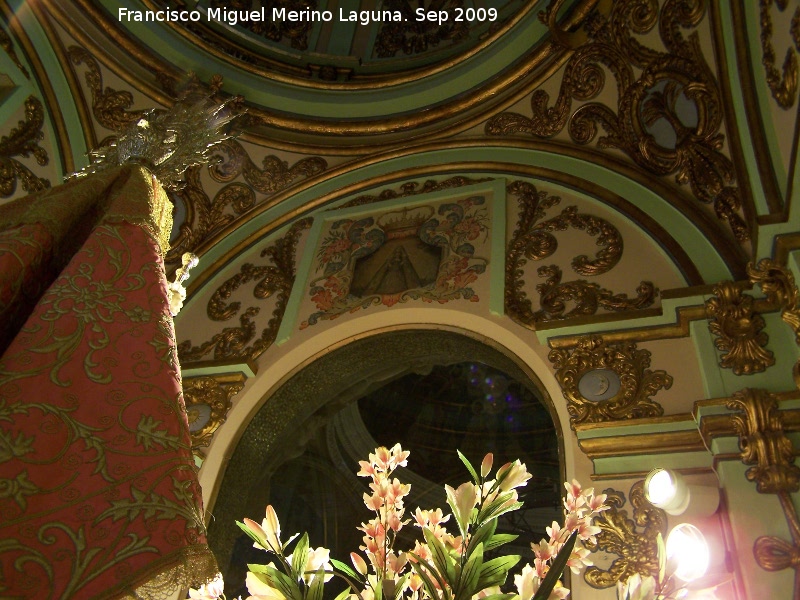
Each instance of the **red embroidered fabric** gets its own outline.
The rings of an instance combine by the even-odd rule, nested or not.
[[[206,544],[200,493],[191,452],[172,323],[166,299],[166,282],[159,244],[147,227],[125,221],[111,203],[80,249],[40,299],[30,317],[0,359],[0,598],[162,598],[186,585],[198,586],[216,574],[216,564]],[[6,285],[26,279],[25,261],[34,260],[37,253],[20,236],[17,252],[0,254],[0,268],[12,274],[2,279],[1,301],[17,292]],[[152,185],[143,203],[164,192]],[[137,202],[125,190],[115,190],[125,202]],[[130,192],[142,194],[142,177]],[[11,258],[19,257],[16,273]]]

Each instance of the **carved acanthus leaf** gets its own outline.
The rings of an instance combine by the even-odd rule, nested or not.
[[[587,336],[579,339],[578,344],[573,350],[555,349],[547,355],[556,370],[555,376],[561,387],[566,400],[572,429],[579,424],[658,416],[663,415],[663,407],[650,398],[662,389],[668,389],[672,386],[673,378],[663,370],[650,371],[650,351],[637,349],[635,342],[607,343],[599,336]],[[614,372],[619,381],[619,391],[610,398],[598,400],[585,399],[579,388],[582,377],[594,370],[609,370]]]
[[[723,352],[720,361],[720,367],[729,368],[737,375],[758,373],[775,364],[774,354],[765,348],[769,337],[762,329],[766,326],[764,320],[753,308],[754,297],[743,293],[739,286],[729,281],[716,285],[713,289],[715,295],[706,302],[706,312],[710,319],[708,328],[715,337],[716,348]]]
[[[0,196],[5,197],[11,196],[15,192],[18,179],[26,192],[33,193],[50,187],[50,181],[37,176],[16,157],[27,158],[32,155],[40,166],[48,165],[49,160],[46,150],[38,145],[44,136],[42,129],[44,121],[44,111],[42,103],[32,95],[25,100],[25,121],[19,121],[18,126],[0,138]]]
[[[189,339],[178,345],[179,360],[187,362],[198,361],[213,351],[214,359],[228,359],[253,360],[262,354],[275,340],[295,277],[295,257],[297,243],[302,232],[310,227],[311,219],[307,218],[294,223],[286,234],[261,252],[261,257],[269,257],[272,264],[258,266],[248,263],[242,265],[240,272],[227,280],[215,292],[207,305],[207,315],[214,321],[229,320],[240,312],[241,302],[228,302],[229,298],[240,286],[258,280],[253,290],[253,296],[259,300],[264,300],[275,294],[276,302],[270,321],[256,340],[256,325],[253,319],[260,311],[259,306],[250,306],[239,315],[240,327],[228,327],[199,346],[193,346]]]
[[[602,530],[596,537],[596,544],[586,543],[589,550],[609,552],[618,556],[606,571],[594,565],[588,567],[584,573],[584,579],[592,588],[601,589],[615,586],[618,581],[624,581],[636,573],[644,577],[649,575],[658,578],[659,565],[657,535],[665,536],[667,529],[667,517],[664,511],[652,506],[645,498],[643,480],[634,484],[630,491],[630,501],[633,508],[633,519],[629,519],[627,511],[622,509],[625,503],[625,494],[610,488],[603,491],[607,496],[606,503],[612,507],[596,518],[594,524]]]
[[[99,124],[108,129],[116,131],[122,130],[131,123],[141,118],[147,112],[143,110],[128,110],[133,104],[133,94],[128,91],[119,91],[109,87],[103,88],[102,76],[98,62],[85,48],[78,46],[70,46],[68,50],[68,54],[74,66],[85,64],[87,68],[85,79],[92,96],[92,111]]]
[[[558,97],[551,107],[548,92],[539,89],[531,95],[531,117],[509,112],[497,115],[487,122],[486,133],[490,135],[528,134],[537,137],[553,137],[566,127],[573,142],[586,145],[597,137],[599,126],[607,133],[598,139],[598,147],[620,149],[639,166],[658,176],[674,175],[677,183],[689,185],[693,194],[699,201],[712,204],[717,217],[727,222],[736,238],[743,243],[750,238],[750,232],[740,212],[742,202],[732,161],[723,152],[723,136],[720,132],[723,116],[720,88],[703,56],[696,31],[685,40],[680,30],[696,27],[705,15],[705,2],[699,1],[688,7],[680,2],[667,1],[660,9],[657,1],[622,0],[613,4],[608,19],[597,13],[585,22],[589,41],[576,49],[565,68]],[[617,84],[617,110],[593,99],[604,89],[607,71]],[[647,47],[637,40],[657,26],[666,52]],[[669,125],[675,141],[653,134],[656,121]],[[692,105],[697,119],[686,119],[686,105]],[[571,113],[573,100],[584,103]]]

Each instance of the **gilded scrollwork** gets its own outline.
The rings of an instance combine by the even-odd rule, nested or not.
[[[239,373],[197,377],[187,377],[183,379],[183,391],[192,442],[192,448],[195,453],[202,454],[199,448],[208,446],[214,433],[225,421],[232,404],[233,397],[244,388],[245,376]]]
[[[188,168],[185,175],[186,186],[178,192],[173,192],[173,203],[177,199],[183,203],[186,209],[186,220],[180,225],[178,237],[171,243],[171,248],[166,257],[166,262],[171,263],[178,262],[183,253],[193,251],[204,241],[219,231],[234,219],[237,215],[241,215],[255,205],[256,199],[254,191],[247,185],[237,182],[226,185],[217,192],[212,201],[206,193],[200,180],[201,166]],[[232,207],[233,214],[226,212],[227,207]]]
[[[752,466],[746,472],[747,480],[755,481],[758,493],[777,495],[790,530],[791,542],[775,536],[761,536],[756,539],[753,549],[756,562],[766,571],[779,571],[790,568],[795,570],[793,598],[800,594],[800,520],[791,495],[800,489],[800,469],[794,463],[795,450],[791,441],[784,432],[782,414],[778,408],[776,396],[765,390],[757,389],[745,389],[736,393],[727,404],[728,408],[739,412],[731,417],[734,428],[738,435],[742,463]]]
[[[475,179],[459,175],[440,181],[432,180],[434,179],[426,180],[423,184],[413,181],[404,183],[400,186],[399,191],[389,188],[383,190],[377,194],[363,195],[357,197],[341,205],[336,207],[336,210],[344,208],[349,208],[398,198],[430,193],[441,190],[458,188],[464,186],[487,182],[493,180],[493,178],[479,178]]]
[[[691,5],[669,0],[660,9],[657,1],[624,0],[613,4],[609,17],[594,12],[584,22],[589,41],[575,50],[565,68],[558,97],[549,107],[549,93],[539,89],[531,95],[531,117],[511,112],[500,113],[487,122],[486,133],[490,135],[528,134],[537,137],[552,137],[566,128],[573,142],[586,145],[597,137],[599,126],[607,133],[597,139],[598,147],[621,150],[638,165],[655,175],[664,176],[674,175],[678,184],[687,184],[698,201],[712,204],[717,217],[727,222],[736,238],[743,243],[750,238],[750,232],[740,212],[742,201],[733,163],[724,153],[722,97],[719,86],[703,56],[697,33],[693,31],[686,40],[680,32],[697,26],[705,15],[705,2],[699,1]],[[605,87],[607,71],[613,76],[617,86],[617,110],[594,100]],[[657,26],[667,51],[663,52],[642,44],[637,39]],[[656,135],[656,124],[668,126],[672,133]],[[584,102],[574,112],[573,101]]]
[[[794,331],[796,344],[800,344],[800,292],[789,269],[778,264],[773,260],[765,258],[760,261],[757,266],[749,263],[747,271],[752,283],[757,283],[769,302],[778,305],[781,309],[781,318]],[[796,385],[800,390],[800,359],[793,366],[793,375]]]
[[[377,57],[384,58],[393,57],[399,52],[408,55],[423,53],[445,41],[454,43],[466,38],[469,34],[468,21],[456,22],[453,18],[443,23],[433,21],[417,21],[414,10],[418,4],[405,0],[387,0],[384,4],[383,8],[394,11],[399,11],[404,17],[403,21],[385,23],[380,28],[375,43],[375,53]],[[463,0],[441,0],[430,7],[435,6],[437,10],[449,11],[452,15],[455,8],[463,8],[464,4]]]
[[[776,363],[773,353],[765,348],[769,339],[767,333],[762,331],[765,326],[764,320],[753,308],[754,299],[750,295],[743,293],[740,287],[730,281],[725,281],[713,287],[714,296],[706,302],[706,312],[709,318],[709,330],[716,337],[715,342],[717,349],[721,351],[720,367],[732,369],[736,375],[744,375],[762,372]]]
[[[665,536],[667,529],[667,515],[663,510],[653,507],[645,498],[643,481],[637,481],[630,490],[630,503],[633,508],[633,519],[628,518],[628,512],[622,509],[626,501],[623,493],[610,488],[603,491],[607,496],[606,502],[611,508],[595,519],[595,525],[602,530],[596,537],[596,543],[586,543],[587,548],[593,551],[603,551],[618,555],[606,570],[593,566],[588,567],[584,573],[584,579],[592,588],[599,589],[614,587],[618,581],[624,581],[636,573],[644,577],[649,575],[658,578],[659,564],[657,534]]]
[[[227,302],[232,294],[244,284],[257,281],[252,294],[257,300],[264,300],[275,295],[276,303],[270,320],[257,339],[255,318],[261,309],[256,306],[247,307],[239,316],[239,327],[228,327],[199,346],[193,346],[189,339],[178,345],[179,359],[184,362],[198,361],[213,351],[214,359],[230,359],[253,360],[263,353],[275,340],[296,275],[295,264],[296,247],[301,234],[311,226],[311,218],[306,218],[294,223],[286,234],[261,252],[261,257],[269,257],[272,264],[259,266],[248,263],[242,265],[240,272],[227,280],[215,291],[207,306],[208,317],[214,321],[224,321],[232,318],[240,312],[241,302]]]
[[[587,336],[579,339],[575,349],[552,349],[548,357],[556,370],[555,375],[566,401],[572,429],[580,424],[659,416],[663,415],[663,407],[650,398],[660,390],[671,388],[673,378],[663,370],[650,371],[650,351],[638,349],[634,342],[607,343],[600,336]],[[612,371],[619,381],[619,390],[607,399],[586,399],[580,389],[582,377],[593,371]]]
[[[18,126],[0,138],[0,196],[8,197],[15,193],[18,180],[26,192],[33,193],[50,187],[50,181],[37,176],[24,164],[17,157],[29,158],[32,154],[37,164],[42,166],[47,165],[49,160],[46,150],[39,145],[39,141],[43,139],[44,109],[42,103],[35,96],[29,96],[25,102],[25,120],[19,121]]]
[[[652,282],[642,281],[637,288],[635,297],[630,298],[624,293],[616,294],[598,284],[582,280],[562,282],[562,270],[556,265],[541,266],[537,271],[538,275],[546,278],[545,282],[538,284],[536,288],[540,295],[540,309],[531,313],[532,323],[595,315],[600,308],[610,311],[620,312],[645,308],[653,304],[658,292]],[[568,310],[570,304],[574,306]]]
[[[110,87],[103,87],[102,75],[97,61],[85,48],[78,46],[70,46],[67,51],[72,64],[76,66],[83,64],[87,67],[85,80],[92,97],[92,111],[98,123],[107,129],[116,131],[121,130],[144,115],[146,111],[142,110],[128,110],[133,104],[133,96],[131,92],[123,90],[116,90]]]
[[[781,71],[776,66],[776,53],[772,43],[772,39],[774,28],[771,12],[773,3],[777,5],[780,11],[784,11],[787,5],[786,0],[760,0],[760,12],[762,63],[766,73],[766,81],[772,95],[780,107],[787,109],[794,105],[797,97],[798,71],[797,51],[800,51],[800,8],[796,9],[791,22],[791,32],[794,46],[787,49]]]
[[[257,204],[256,191],[269,196],[288,187],[297,181],[317,174],[327,169],[327,162],[319,157],[309,157],[301,159],[291,166],[274,155],[263,158],[261,170],[256,166],[240,143],[234,140],[227,140],[216,147],[217,152],[224,157],[222,161],[209,167],[209,173],[214,180],[227,184],[218,191],[211,200],[201,181],[201,167],[191,167],[185,174],[186,186],[173,197],[183,203],[186,209],[186,218],[179,228],[179,234],[166,258],[167,262],[173,263],[178,261],[183,253],[195,251],[202,242],[221,230],[238,216],[252,208]],[[239,176],[243,177],[246,183],[234,181]],[[233,213],[227,211],[229,206]]]
[[[285,161],[274,155],[269,155],[263,158],[261,168],[254,164],[244,147],[237,140],[229,140],[219,145],[217,151],[225,156],[224,160],[218,164],[209,166],[209,172],[214,180],[223,183],[228,183],[241,175],[249,185],[259,192],[265,194],[273,194],[286,188],[298,180],[308,178],[323,172],[327,167],[327,161],[320,157],[307,157],[299,160],[291,166]]]
[[[545,220],[546,210],[560,203],[560,198],[537,190],[534,185],[523,181],[514,181],[507,186],[508,193],[517,197],[519,208],[518,222],[506,254],[506,279],[505,294],[506,310],[513,319],[526,326],[532,326],[537,322],[597,314],[599,308],[612,311],[622,311],[648,307],[655,301],[657,290],[651,282],[642,281],[637,289],[637,296],[629,299],[626,294],[617,294],[596,284],[581,280],[562,282],[562,270],[556,265],[542,266],[536,272],[547,280],[536,287],[540,295],[540,310],[534,311],[524,289],[525,278],[524,267],[529,260],[540,261],[554,254],[559,244],[553,233],[573,228],[585,232],[596,239],[596,245],[601,247],[592,259],[583,254],[572,258],[571,266],[576,273],[587,276],[596,276],[610,271],[622,257],[623,241],[619,231],[609,222],[599,217],[580,213],[575,206],[568,207],[555,217]],[[573,308],[568,309],[568,304],[574,304]]]
[[[746,472],[747,479],[756,482],[758,493],[773,494],[797,492],[800,488],[800,469],[794,463],[794,450],[791,440],[784,434],[782,417],[777,405],[777,398],[766,390],[754,389],[745,389],[735,394],[727,404],[728,408],[741,412],[731,417],[733,426],[739,437],[739,441],[742,452],[741,459],[745,464],[752,465]]]

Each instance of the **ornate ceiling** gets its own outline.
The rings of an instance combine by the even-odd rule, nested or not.
[[[381,335],[405,329],[452,331],[507,356],[529,388],[538,390],[563,440],[561,465],[625,490],[638,514],[648,514],[632,481],[664,453],[695,474],[710,474],[709,439],[729,458],[737,453],[726,400],[745,386],[765,388],[783,403],[795,401],[792,367],[796,359],[790,274],[798,274],[797,156],[798,136],[798,2],[702,0],[385,1],[382,8],[412,16],[418,7],[455,14],[457,9],[498,8],[492,22],[352,22],[339,19],[339,10],[370,10],[372,3],[343,0],[179,2],[182,9],[332,11],[328,22],[146,23],[118,19],[119,1],[1,0],[4,25],[0,31],[0,192],[5,200],[47,187],[86,163],[85,152],[107,142],[149,108],[168,109],[187,88],[203,88],[220,100],[240,94],[247,109],[238,138],[219,147],[219,163],[188,171],[184,188],[170,192],[176,212],[166,270],[172,274],[188,250],[201,257],[175,328],[206,501],[221,508],[217,519],[237,518],[248,499],[227,499],[223,490],[247,479],[249,467],[273,473],[287,455],[278,449],[311,421],[329,419],[325,404],[354,397],[362,366],[365,387],[409,372],[382,364],[381,355],[408,355],[374,341]],[[319,358],[363,339],[373,339],[372,353],[353,366],[341,354],[323,374]],[[606,587],[634,564],[633,556],[596,572],[594,587]],[[432,345],[424,350],[429,366],[455,363]],[[140,11],[164,9],[166,2],[138,0],[125,6]],[[624,494],[617,492],[614,517],[625,529]],[[610,532],[603,548],[623,552]],[[748,264],[769,257],[775,262],[748,271]],[[797,418],[787,416],[787,430],[800,428]],[[231,547],[230,530],[218,538]]]

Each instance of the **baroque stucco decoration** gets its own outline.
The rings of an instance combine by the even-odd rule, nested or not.
[[[760,260],[757,265],[749,264],[747,270],[751,282],[757,283],[769,302],[781,307],[781,319],[790,327],[795,335],[795,342],[800,345],[800,294],[791,272],[786,268],[767,258]],[[793,366],[793,377],[796,385],[800,390],[800,359]]]
[[[327,168],[327,162],[319,157],[302,158],[291,165],[274,155],[264,156],[261,169],[253,162],[245,148],[237,140],[228,140],[214,148],[221,161],[207,167],[212,180],[226,184],[210,198],[201,180],[202,167],[190,168],[186,174],[187,185],[174,197],[186,207],[186,217],[167,257],[167,262],[176,262],[182,253],[194,251],[237,218],[242,216],[266,199],[298,182],[318,174]],[[233,181],[241,176],[245,181]],[[256,193],[264,195],[260,199]]]
[[[597,140],[599,149],[619,149],[644,170],[659,176],[674,175],[677,183],[688,184],[697,201],[711,204],[717,217],[727,223],[736,239],[743,243],[751,238],[750,228],[741,214],[742,194],[737,184],[734,165],[724,150],[722,97],[719,85],[703,54],[696,30],[685,39],[680,31],[697,27],[706,15],[706,2],[700,1],[688,8],[679,2],[666,2],[662,8],[655,2],[621,0],[612,4],[609,16],[594,11],[583,22],[588,41],[575,49],[565,68],[558,97],[551,107],[549,93],[539,89],[531,95],[531,118],[511,111],[490,118],[485,128],[487,134],[503,136],[525,134],[541,138],[554,137],[566,127],[572,142],[587,145],[596,138],[600,126],[608,133]],[[604,65],[617,83],[617,110],[599,101],[586,102],[573,111],[573,101],[591,101],[603,91],[607,76]],[[638,39],[657,27],[666,52],[644,45]],[[653,134],[653,127],[659,121],[667,123],[676,137],[673,145]],[[692,103],[695,123],[686,117],[682,105]]]
[[[555,376],[566,400],[572,428],[585,423],[595,423],[627,419],[661,416],[664,412],[663,407],[650,398],[662,389],[670,389],[673,378],[663,370],[650,371],[650,351],[638,349],[634,342],[607,343],[600,336],[586,336],[579,339],[575,349],[554,349],[547,356],[556,369]],[[587,399],[581,389],[581,381],[588,373],[609,371],[614,373],[619,382],[619,389],[614,395],[599,400]]]
[[[475,179],[463,176],[455,176],[439,181],[432,179],[426,180],[421,184],[416,181],[410,181],[400,185],[399,191],[388,187],[375,194],[368,194],[359,196],[340,205],[335,209],[349,208],[399,198],[431,193],[437,191],[492,181],[494,178],[481,178]]]
[[[213,434],[225,421],[232,404],[233,397],[243,389],[246,377],[241,373],[234,373],[209,376],[183,378],[183,390],[192,442],[192,451],[203,459],[202,447],[206,447],[210,444]]]
[[[601,589],[615,586],[618,581],[624,581],[636,573],[644,577],[649,575],[658,577],[659,564],[657,534],[665,536],[667,531],[667,516],[664,511],[651,505],[645,498],[643,481],[638,481],[631,487],[629,495],[630,503],[633,508],[633,518],[628,518],[628,512],[622,508],[626,502],[624,493],[610,488],[603,491],[607,496],[606,502],[611,508],[595,519],[595,525],[602,530],[596,537],[596,543],[586,543],[587,548],[593,551],[603,551],[616,554],[618,558],[614,559],[608,569],[602,569],[596,566],[589,566],[584,573],[584,579],[592,588]]]
[[[715,345],[722,353],[720,360],[720,367],[732,369],[736,375],[747,375],[761,372],[776,363],[773,353],[765,348],[769,337],[763,330],[766,322],[753,308],[754,299],[750,295],[743,293],[739,286],[727,280],[713,287],[714,296],[706,302],[706,312],[710,319],[708,328],[715,337]]]
[[[248,306],[239,316],[239,327],[227,327],[199,346],[193,346],[191,340],[185,340],[178,345],[178,355],[183,362],[199,361],[212,352],[215,360],[228,359],[253,360],[262,354],[275,340],[296,275],[295,258],[297,244],[301,234],[311,226],[311,218],[306,218],[294,223],[283,237],[277,240],[261,252],[261,257],[269,257],[272,264],[264,265],[243,264],[238,273],[224,282],[214,293],[207,305],[207,315],[213,321],[225,321],[240,313],[241,302],[226,302],[238,288],[253,281],[258,281],[253,290],[253,296],[260,301],[276,295],[276,303],[270,320],[257,339],[254,317],[260,312],[260,306]]]
[[[507,186],[508,194],[518,197],[519,217],[506,254],[505,281],[505,305],[509,316],[521,325],[531,328],[538,322],[593,315],[600,309],[619,312],[648,307],[653,304],[657,291],[652,282],[642,281],[637,289],[637,296],[631,299],[624,293],[617,294],[595,283],[582,279],[562,282],[562,271],[558,265],[541,266],[537,272],[540,277],[547,277],[546,281],[536,286],[540,296],[540,308],[535,312],[526,292],[524,267],[529,260],[539,261],[552,256],[559,246],[554,233],[572,228],[583,231],[595,239],[596,245],[601,247],[593,258],[583,255],[573,257],[571,267],[576,273],[586,276],[596,276],[610,271],[622,257],[623,241],[619,231],[609,222],[596,216],[580,213],[575,206],[567,207],[559,214],[545,220],[547,210],[560,203],[561,199],[538,190],[533,184],[517,180]]]
[[[37,192],[50,187],[49,181],[34,174],[19,158],[27,158],[32,155],[38,164],[43,166],[48,164],[49,158],[46,150],[39,145],[44,136],[42,129],[44,122],[44,111],[42,103],[34,96],[29,96],[25,102],[25,119],[19,122],[16,128],[0,138],[0,197],[11,197],[16,190],[18,180],[23,190],[29,193]]]
[[[794,463],[795,450],[791,441],[784,432],[782,415],[779,409],[776,396],[765,390],[755,389],[745,389],[736,393],[727,404],[728,408],[741,412],[732,417],[733,426],[738,435],[742,462],[751,466],[746,472],[747,479],[755,482],[759,493],[777,495],[790,530],[791,542],[775,536],[762,536],[757,538],[753,550],[756,561],[766,571],[780,571],[792,567],[795,571],[793,599],[800,597],[800,520],[790,494],[800,491],[800,469]]]

